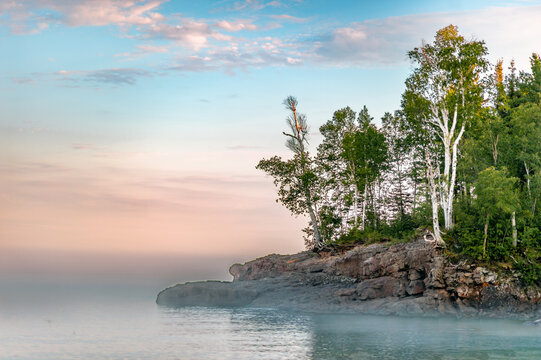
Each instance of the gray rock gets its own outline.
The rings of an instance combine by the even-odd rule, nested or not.
[[[270,255],[242,264],[235,264],[230,267],[233,282],[220,282],[214,281],[180,284],[164,290],[157,296],[157,303],[164,306],[232,306],[270,307],[315,312],[353,312],[357,313],[434,316],[438,315],[528,318],[541,319],[541,290],[532,288],[524,288],[516,275],[502,276],[482,267],[476,267],[466,263],[450,264],[437,247],[421,238],[413,242],[388,246],[381,244],[358,246],[341,254],[305,252],[291,255]]]
[[[230,282],[208,281],[206,282],[197,282],[181,284],[175,286],[164,290],[158,294],[157,300],[157,304],[175,307],[190,306],[213,306],[236,307],[249,305],[258,295],[258,291],[231,286]]]

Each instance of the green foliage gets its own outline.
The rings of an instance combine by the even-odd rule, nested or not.
[[[512,62],[506,75],[502,60],[491,66],[487,60],[488,51],[483,41],[466,40],[452,24],[438,31],[433,42],[413,49],[408,55],[414,66],[412,73],[407,79],[400,110],[383,115],[381,127],[376,127],[365,105],[358,114],[349,107],[340,109],[319,129],[323,139],[314,157],[307,151],[309,130],[305,115],[298,113],[296,98],[288,97],[284,102],[289,114],[287,120],[286,145],[292,152],[292,158],[284,159],[277,156],[261,160],[256,167],[272,177],[278,190],[278,200],[294,214],[310,216],[309,225],[304,231],[309,235],[308,246],[318,248],[382,242],[389,243],[411,240],[427,229],[443,226],[439,220],[444,212],[446,254],[454,261],[466,260],[505,270],[511,267],[520,272],[524,284],[541,286],[541,213],[538,209],[541,201],[541,58],[534,53],[531,57],[531,71],[518,73]],[[438,207],[433,215],[432,204]]]
[[[520,247],[516,259],[515,268],[521,272],[524,283],[528,285],[536,284],[541,286],[541,229],[538,227],[526,227],[523,232]]]
[[[485,214],[508,214],[517,210],[519,203],[518,193],[515,189],[518,179],[507,175],[505,170],[498,170],[493,167],[489,167],[479,173],[478,178],[474,185],[474,191],[477,197],[475,203]]]
[[[413,240],[417,234],[420,224],[409,214],[405,214],[405,215],[381,226],[377,228],[366,228],[364,231],[357,227],[352,228],[346,233],[341,235],[335,242],[338,245],[368,244],[382,242],[389,242],[393,243],[400,242],[407,242]]]
[[[285,161],[276,156],[269,159],[262,159],[255,168],[262,170],[274,178],[274,183],[278,188],[278,200],[295,215],[304,214],[309,215],[311,228],[306,232],[310,238],[306,242],[316,248],[321,247],[324,241],[321,236],[321,223],[315,208],[320,199],[318,192],[319,178],[315,170],[314,162],[305,148],[309,131],[305,115],[297,112],[297,98],[290,96],[283,101],[286,108],[291,112],[286,120],[291,133],[282,132],[287,138],[286,145],[294,154],[293,158]]]
[[[385,136],[374,127],[365,125],[366,127],[361,130],[359,130],[345,134],[343,141],[341,155],[350,168],[354,178],[355,184],[360,191],[364,188],[365,184],[373,182],[381,173],[385,169],[388,154]]]
[[[318,178],[311,171],[301,172],[299,170],[300,156],[298,155],[292,159],[283,161],[281,157],[275,156],[269,159],[264,159],[259,162],[256,168],[265,172],[274,178],[274,185],[278,187],[278,201],[294,214],[299,215],[305,213],[307,204],[309,200],[306,196],[306,189],[310,189],[314,187]]]
[[[374,243],[391,241],[390,237],[386,236],[379,231],[377,231],[370,229],[361,230],[358,228],[353,228],[338,238],[335,243],[340,246],[347,245],[369,244]]]
[[[406,90],[403,97],[403,108],[408,119],[418,128],[430,135],[432,126],[439,132],[439,126],[431,119],[454,113],[455,109],[459,112],[457,128],[461,126],[461,122],[472,119],[482,106],[485,80],[483,76],[488,67],[486,57],[488,51],[483,41],[468,41],[459,34],[456,26],[450,25],[437,31],[434,43],[424,45],[409,52],[409,58],[416,67],[411,75],[406,81]],[[425,137],[418,139],[422,142],[429,140]],[[438,141],[436,136],[431,141]]]

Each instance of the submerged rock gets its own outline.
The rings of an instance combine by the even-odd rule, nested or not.
[[[505,317],[528,319],[538,319],[541,313],[541,291],[524,288],[516,277],[499,275],[485,268],[466,264],[451,264],[433,243],[421,238],[413,242],[388,246],[383,244],[361,245],[339,255],[305,252],[292,255],[270,255],[242,264],[231,265],[232,282],[209,281],[180,284],[164,290],[157,296],[157,303],[164,306],[179,307],[186,306],[269,307],[316,312],[353,312],[375,314],[413,315],[434,316],[439,315]]]

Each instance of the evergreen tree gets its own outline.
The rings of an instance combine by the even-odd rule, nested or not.
[[[408,213],[413,202],[411,191],[416,188],[412,185],[412,181],[408,178],[412,167],[413,159],[409,152],[408,139],[407,135],[401,127],[402,123],[401,118],[402,116],[400,112],[396,112],[395,115],[386,112],[382,118],[382,131],[385,136],[388,149],[388,164],[385,176],[386,180],[386,186],[389,190],[386,203],[386,212],[389,220],[394,220],[402,218]]]

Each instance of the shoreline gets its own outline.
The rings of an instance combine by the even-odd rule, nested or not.
[[[229,269],[234,281],[203,281],[178,284],[163,290],[157,295],[156,304],[169,307],[198,306],[238,307],[259,307],[318,313],[355,313],[371,315],[387,315],[433,317],[441,316],[462,317],[475,317],[532,320],[541,318],[541,293],[539,289],[523,286],[517,276],[495,273],[483,267],[465,263],[451,264],[433,243],[420,237],[409,243],[359,245],[340,254],[318,254],[307,251],[290,255],[269,255],[241,264],[233,264]]]

